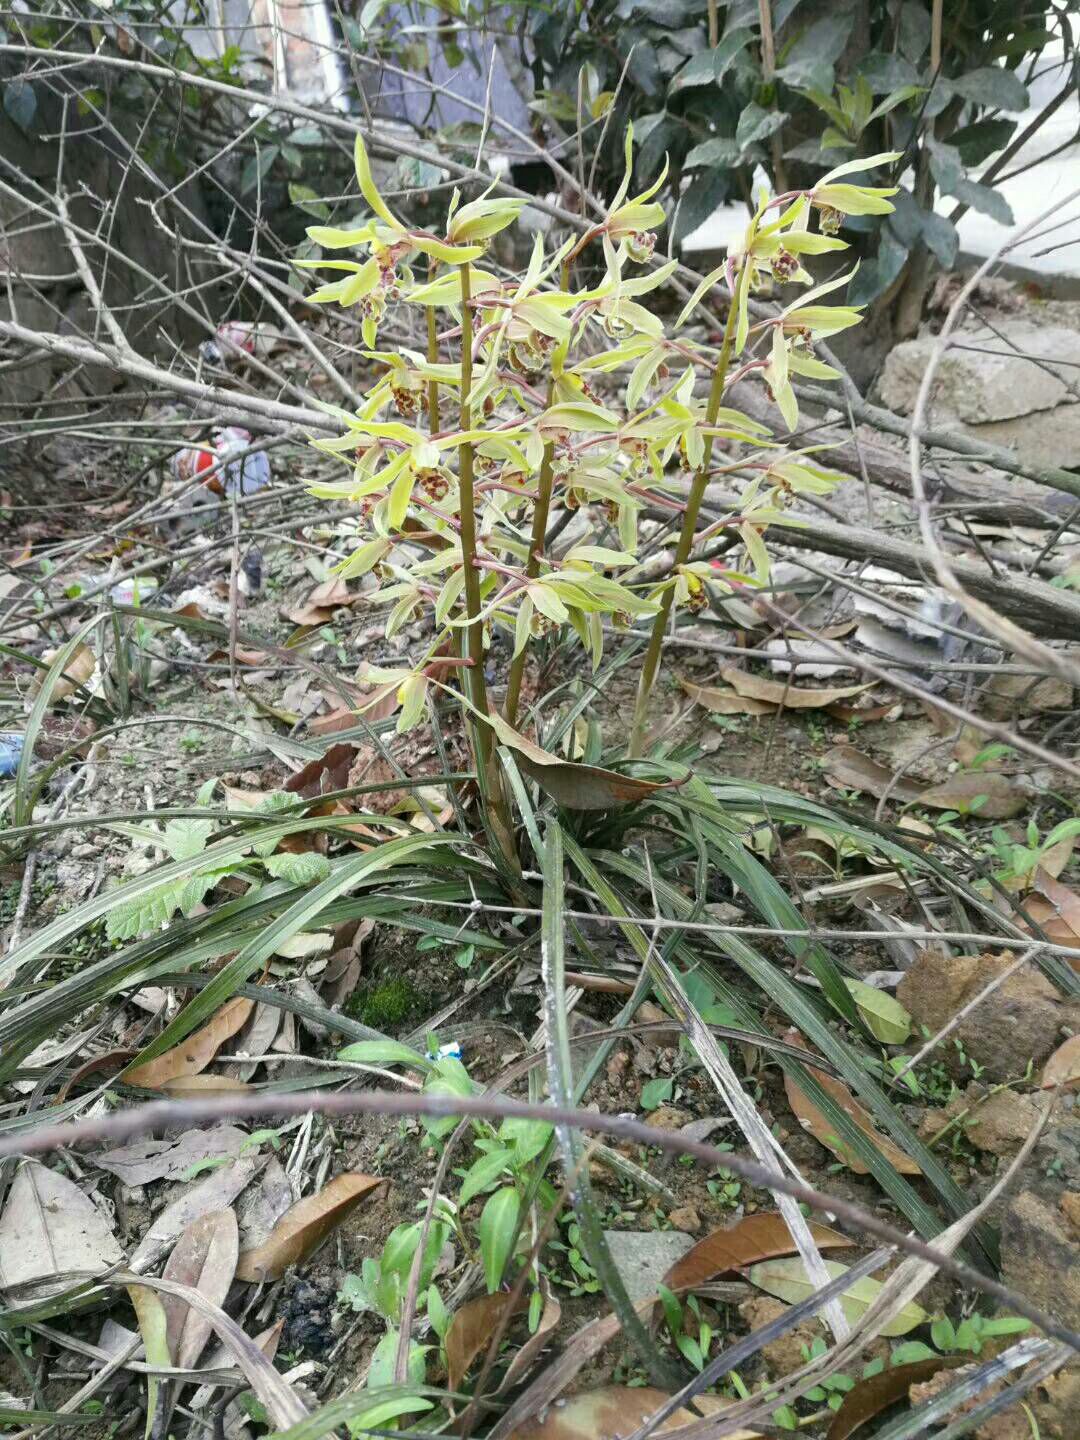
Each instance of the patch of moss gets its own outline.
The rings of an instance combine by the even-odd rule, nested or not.
[[[409,1019],[420,1011],[423,1003],[423,995],[404,977],[396,977],[384,981],[375,986],[356,990],[346,1003],[345,1009],[347,1014],[365,1024],[382,1031],[387,1031]]]

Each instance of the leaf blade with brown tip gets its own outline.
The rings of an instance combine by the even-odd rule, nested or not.
[[[277,1279],[291,1266],[307,1258],[336,1226],[341,1223],[361,1199],[383,1182],[380,1178],[353,1172],[347,1172],[336,1177],[316,1195],[307,1197],[290,1208],[280,1219],[265,1242],[254,1249],[241,1252],[235,1278],[249,1282]]]
[[[814,1076],[817,1082],[877,1148],[899,1174],[911,1175],[922,1174],[921,1167],[890,1139],[875,1128],[872,1119],[842,1081],[820,1072]],[[869,1174],[869,1169],[860,1158],[849,1151],[827,1118],[800,1088],[793,1075],[785,1074],[785,1090],[789,1105],[804,1128],[817,1140],[845,1163],[857,1174]],[[804,1048],[809,1048],[797,1030],[786,1032],[785,1039]]]

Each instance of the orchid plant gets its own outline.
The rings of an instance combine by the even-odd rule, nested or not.
[[[312,442],[347,465],[345,479],[311,486],[314,495],[357,503],[369,533],[338,569],[343,577],[377,573],[373,602],[387,606],[386,636],[423,614],[432,622],[425,655],[411,668],[367,668],[360,677],[376,684],[372,702],[396,695],[401,731],[422,719],[429,690],[459,670],[479,772],[495,791],[492,743],[514,732],[530,642],[552,630],[573,631],[598,666],[608,626],[652,623],[631,730],[630,755],[640,756],[665,632],[674,609],[700,610],[710,599],[750,590],[769,579],[769,555],[763,537],[793,495],[827,493],[843,478],[822,465],[818,447],[787,448],[764,426],[723,402],[735,381],[759,377],[789,432],[799,423],[794,379],[834,380],[839,373],[815,355],[815,344],[860,321],[859,307],[824,303],[855,271],[815,283],[804,262],[847,248],[838,233],[846,217],[887,214],[894,189],[853,184],[842,177],[892,163],[897,155],[877,155],[840,166],[808,190],[765,196],[724,263],[702,281],[671,324],[646,300],[674,281],[677,261],[652,264],[656,233],[666,216],[653,197],[665,178],[631,199],[632,133],[627,129],[625,178],[604,220],[548,254],[539,234],[521,275],[484,265],[491,238],[519,220],[523,201],[486,195],[465,205],[455,190],[442,237],[410,228],[391,211],[376,187],[363,141],[356,139],[356,174],[372,219],[355,230],[310,226],[308,236],[325,251],[359,250],[361,259],[300,261],[342,272],[310,298],[359,310],[366,351],[378,374],[356,412],[338,411],[342,435]],[[736,529],[740,542],[730,569],[693,558],[707,482],[716,475],[743,479],[738,509],[708,530]],[[670,516],[680,528],[672,565],[659,579],[644,577],[638,556],[641,521],[649,513]],[[392,302],[426,313],[427,350],[376,348],[378,328]],[[501,707],[486,693],[485,658],[497,631],[506,632],[510,657]],[[727,307],[726,325],[719,346],[687,334],[687,322],[703,302]],[[770,314],[751,302],[756,291],[776,285],[809,287]],[[552,552],[545,540],[558,511],[577,511],[573,541]],[[575,261],[587,249],[603,261],[598,283],[575,289]],[[454,399],[454,418],[444,415],[444,396]]]

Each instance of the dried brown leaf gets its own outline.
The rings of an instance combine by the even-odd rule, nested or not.
[[[129,1084],[152,1089],[164,1088],[183,1078],[197,1075],[209,1065],[222,1045],[242,1028],[253,1010],[254,1001],[236,996],[212,1016],[206,1025],[189,1035],[178,1045],[158,1056],[125,1072],[123,1078]]]
[[[562,1313],[560,1303],[548,1289],[544,1281],[544,1308],[537,1328],[515,1352],[497,1392],[501,1394],[514,1387],[528,1372],[534,1361],[548,1343],[560,1322]]]
[[[907,1399],[910,1385],[924,1382],[942,1370],[956,1367],[964,1361],[959,1357],[936,1357],[891,1368],[859,1382],[847,1393],[828,1430],[826,1440],[846,1440],[854,1431],[893,1404]]]
[[[721,672],[722,677],[739,695],[761,701],[778,708],[790,709],[801,708],[821,708],[863,693],[871,688],[871,684],[815,689],[805,688],[755,675],[734,667],[726,667]]]
[[[73,694],[79,687],[87,685],[95,671],[97,663],[94,653],[85,643],[80,643],[73,652],[62,674],[53,685],[49,701],[50,705]],[[31,696],[36,695],[44,684],[45,671],[37,670],[31,680],[29,690]],[[41,657],[46,666],[55,658],[57,651],[45,651]]]
[[[217,1092],[230,1093],[242,1093],[252,1089],[250,1085],[238,1079],[223,1075],[203,1075],[181,1076],[160,1087],[167,1095],[176,1098],[182,1098],[188,1096],[199,1096]]]
[[[180,1236],[164,1268],[163,1279],[196,1289],[213,1305],[222,1306],[235,1272],[239,1251],[238,1226],[232,1209],[207,1213],[190,1224]],[[213,1329],[212,1323],[204,1314],[194,1310],[182,1299],[167,1295],[162,1302],[166,1317],[166,1333],[169,1352],[175,1366],[187,1369],[195,1365]]]
[[[920,798],[920,786],[902,778],[889,788],[894,773],[853,747],[845,744],[834,747],[824,758],[823,765],[826,780],[834,788],[868,793],[879,799],[887,792],[900,803],[908,803]]]
[[[106,1217],[72,1180],[38,1162],[28,1160],[15,1174],[0,1220],[0,1287],[34,1286],[34,1296],[43,1298],[66,1288],[72,1279],[100,1275],[124,1257]]]
[[[500,1327],[508,1314],[514,1297],[508,1292],[496,1292],[467,1302],[455,1311],[445,1338],[448,1384],[450,1391],[458,1391],[465,1376],[475,1360],[487,1347],[495,1330]],[[522,1297],[518,1296],[514,1310],[522,1309]]]
[[[248,1137],[245,1131],[233,1125],[220,1125],[212,1128],[186,1131],[173,1139],[136,1141],[116,1149],[102,1152],[95,1157],[95,1163],[118,1178],[125,1186],[134,1187],[157,1181],[181,1179],[192,1164],[211,1158],[237,1157]]]
[[[942,783],[923,790],[916,798],[920,805],[939,810],[955,810],[962,814],[972,813],[980,818],[991,819],[1009,818],[1021,812],[1029,803],[1029,797],[1004,775],[993,771],[968,772],[951,774]]]
[[[777,1213],[763,1213],[746,1217],[731,1227],[716,1230],[700,1241],[671,1267],[662,1282],[673,1291],[693,1289],[729,1272],[735,1272],[764,1260],[796,1253],[797,1247],[782,1216]],[[811,1222],[810,1229],[819,1249],[847,1248],[853,1243],[843,1234],[824,1225]]]
[[[761,700],[741,695],[736,690],[714,687],[700,686],[681,678],[680,683],[683,689],[694,702],[713,713],[722,714],[750,715],[771,714],[776,712],[777,706]]]
[[[1062,1044],[1046,1061],[1041,1082],[1042,1088],[1047,1089],[1055,1088],[1060,1085],[1065,1089],[1072,1090],[1080,1088],[1080,1035],[1073,1035]]]
[[[277,1279],[291,1266],[307,1258],[336,1226],[341,1223],[356,1205],[382,1182],[380,1178],[354,1172],[348,1172],[336,1177],[318,1194],[305,1198],[292,1207],[275,1226],[266,1242],[254,1249],[244,1251],[240,1256],[236,1272],[236,1279],[252,1282]]]
[[[615,1440],[638,1429],[671,1397],[666,1392],[650,1387],[610,1386],[576,1395],[558,1406],[552,1405],[536,1417],[517,1427],[509,1440]],[[684,1407],[676,1411],[658,1426],[654,1433],[661,1434],[693,1423],[698,1417]],[[697,1395],[694,1402],[701,1415],[713,1415],[730,1405],[730,1401],[717,1396]],[[731,1432],[727,1440],[755,1440],[759,1433],[741,1428]]]
[[[922,1173],[920,1167],[886,1136],[877,1131],[870,1115],[866,1112],[843,1082],[819,1071],[815,1076],[819,1084],[847,1114],[856,1126],[870,1139],[885,1158],[900,1174],[915,1175]],[[858,1157],[851,1153],[836,1134],[833,1125],[811,1102],[790,1075],[785,1075],[785,1088],[789,1104],[802,1125],[824,1146],[841,1159],[857,1174],[868,1174],[868,1169]],[[800,1033],[793,1029],[784,1034],[786,1040],[805,1049],[809,1049]]]
[[[609,770],[562,759],[552,754],[518,732],[499,716],[492,713],[487,719],[501,743],[515,751],[520,768],[564,808],[585,810],[602,809],[633,803],[659,791],[674,788],[673,782],[653,782],[625,776]]]

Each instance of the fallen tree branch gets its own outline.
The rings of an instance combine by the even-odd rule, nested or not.
[[[837,523],[819,516],[802,513],[791,517],[796,524],[783,525],[775,522],[771,534],[776,542],[793,549],[821,552],[852,560],[873,560],[913,579],[924,580],[933,572],[932,557],[923,546],[863,527]],[[957,557],[951,560],[955,572],[971,593],[1005,614],[1014,615],[1044,637],[1076,641],[1080,636],[1080,597],[1026,575],[1009,581],[993,575],[974,561]],[[738,496],[711,486],[707,492],[705,510],[714,519],[739,511],[741,502]],[[700,559],[723,553],[724,541],[703,551]],[[656,518],[668,518],[664,512],[648,512]]]
[[[224,419],[250,423],[253,417],[261,429],[291,435],[298,429],[336,433],[339,428],[326,414],[203,383],[173,374],[134,354],[121,354],[116,347],[99,342],[94,344],[72,337],[64,337],[33,330],[12,321],[0,320],[0,335],[87,365],[102,367],[142,380],[181,395],[197,404],[213,407],[214,413]]]
[[[359,1114],[461,1116],[520,1119],[597,1131],[635,1145],[652,1145],[674,1153],[691,1155],[709,1167],[724,1166],[755,1187],[779,1190],[817,1210],[830,1212],[836,1217],[902,1251],[930,1262],[941,1272],[988,1295],[1034,1323],[1048,1335],[1080,1352],[1080,1335],[1031,1304],[1024,1296],[924,1241],[894,1228],[872,1211],[839,1196],[827,1194],[742,1157],[674,1131],[657,1130],[631,1118],[547,1103],[527,1103],[501,1098],[374,1091],[334,1093],[316,1090],[288,1094],[222,1094],[211,1099],[156,1101],[100,1116],[85,1116],[76,1121],[25,1129],[0,1140],[0,1157],[46,1153],[51,1150],[106,1139],[114,1143],[167,1126],[191,1127],[225,1118],[316,1113],[340,1116]]]

